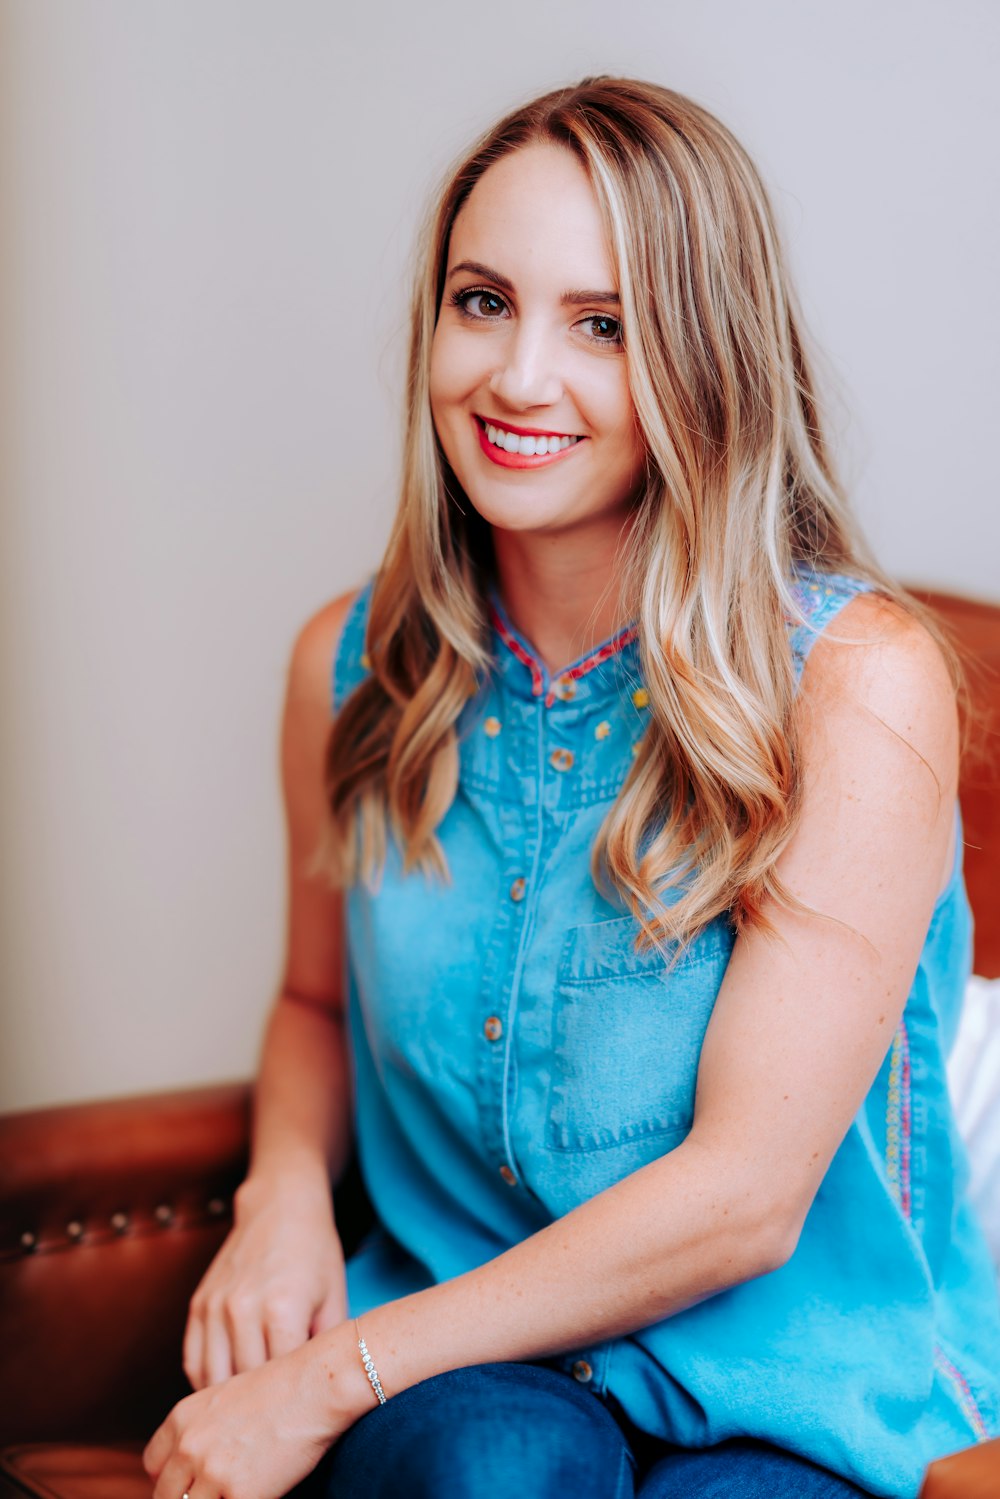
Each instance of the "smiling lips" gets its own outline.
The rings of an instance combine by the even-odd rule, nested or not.
[[[585,440],[578,436],[524,432],[474,417],[481,448],[490,460],[500,466],[511,468],[536,468],[556,462]]]

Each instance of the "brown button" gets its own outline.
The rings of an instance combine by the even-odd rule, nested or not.
[[[517,1179],[513,1171],[505,1164],[499,1168],[500,1175],[507,1184],[512,1186],[516,1184]]]
[[[511,884],[509,894],[512,901],[519,902],[523,899],[526,891],[526,882],[523,877],[519,877]]]
[[[483,727],[487,736],[491,738],[496,738],[501,733],[502,727],[501,721],[494,716],[490,716],[485,721]]]
[[[484,1032],[487,1038],[492,1041],[499,1039],[502,1034],[503,1028],[501,1020],[495,1016],[489,1016],[485,1022],[484,1027]]]
[[[565,772],[571,769],[574,763],[574,756],[572,752],[566,749],[556,749],[551,754],[549,758],[550,763],[554,769],[560,772]]]
[[[585,1360],[577,1360],[572,1367],[572,1373],[574,1378],[581,1383],[587,1383],[591,1380],[593,1373],[591,1365]]]
[[[554,685],[555,694],[563,701],[571,701],[576,695],[577,689],[575,681],[570,677],[560,677]]]

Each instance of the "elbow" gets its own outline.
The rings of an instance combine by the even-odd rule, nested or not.
[[[760,1265],[759,1274],[766,1274],[780,1269],[791,1260],[798,1246],[806,1219],[815,1196],[816,1183],[803,1180],[786,1180],[779,1183],[772,1183],[769,1189],[759,1182],[751,1198],[755,1203],[755,1246]]]
[[[784,1204],[776,1205],[772,1203],[766,1212],[757,1216],[756,1230],[751,1235],[752,1246],[749,1256],[752,1266],[749,1279],[780,1270],[791,1258],[798,1244],[802,1224],[790,1214]]]
[[[791,1258],[797,1248],[805,1218],[801,1196],[793,1184],[776,1184],[762,1162],[752,1165],[731,1150],[696,1137],[693,1131],[678,1150],[685,1152],[708,1218],[702,1222],[708,1245],[713,1247],[720,1287],[757,1278],[781,1269]]]
[[[790,1260],[798,1245],[803,1221],[796,1204],[787,1197],[776,1196],[773,1192],[763,1190],[758,1183],[752,1188],[745,1184],[730,1196],[724,1219],[726,1226],[722,1239],[724,1257],[729,1270],[738,1267],[741,1280],[750,1280],[779,1270]]]

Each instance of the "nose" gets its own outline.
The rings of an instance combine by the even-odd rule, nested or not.
[[[558,360],[544,331],[522,321],[504,341],[498,364],[489,377],[489,391],[511,409],[526,410],[532,407],[558,403],[563,393],[563,380],[558,368]]]

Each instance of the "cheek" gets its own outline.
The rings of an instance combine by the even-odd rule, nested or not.
[[[436,415],[447,416],[447,403],[465,400],[478,383],[479,369],[472,340],[464,339],[453,330],[439,324],[432,343],[430,367],[430,390],[432,407]]]
[[[429,391],[431,410],[436,424],[439,420],[441,403],[444,398],[444,387],[443,380],[445,369],[441,354],[441,337],[436,331],[432,343],[429,370]]]
[[[429,374],[429,401],[432,421],[441,447],[448,462],[457,474],[461,464],[460,426],[467,420],[462,406],[468,394],[468,386],[456,353],[455,340],[446,332],[437,331],[432,344]]]
[[[604,431],[614,437],[616,447],[623,456],[642,448],[643,444],[626,378],[623,371],[604,385],[594,409],[594,414],[599,420]]]

